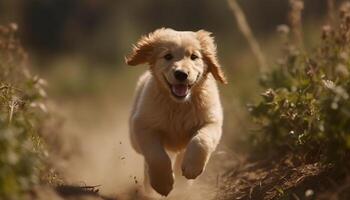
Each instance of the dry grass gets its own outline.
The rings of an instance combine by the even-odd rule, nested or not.
[[[0,196],[7,199],[13,199],[20,198],[24,191],[30,189],[30,187],[41,182],[41,178],[48,166],[46,163],[47,153],[41,134],[41,129],[45,119],[49,116],[46,109],[45,99],[46,95],[44,88],[45,81],[37,77],[30,74],[28,69],[27,54],[23,49],[17,37],[17,24],[10,24],[6,26],[0,26],[0,124]]]
[[[259,159],[248,160],[232,171],[225,175],[220,185],[221,191],[218,198],[223,200],[230,199],[278,199],[290,196],[297,197],[294,199],[306,199],[305,191],[309,189],[313,190],[314,192],[322,190],[319,183],[325,178],[331,167],[317,162],[305,162],[304,158],[296,157],[290,154],[282,157],[275,157],[263,160]]]

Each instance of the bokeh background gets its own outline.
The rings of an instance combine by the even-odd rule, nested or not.
[[[61,134],[63,145],[57,158],[57,165],[65,179],[72,184],[81,182],[90,185],[101,185],[101,191],[109,195],[129,190],[131,185],[140,185],[142,181],[142,159],[131,150],[128,139],[128,118],[135,84],[139,75],[146,70],[147,66],[128,67],[124,63],[124,56],[130,53],[132,45],[140,36],[161,27],[168,27],[178,30],[195,30],[203,29],[213,32],[217,42],[219,58],[230,82],[227,86],[220,86],[225,112],[224,136],[220,152],[232,152],[236,155],[245,148],[241,141],[254,129],[249,119],[246,105],[253,102],[259,97],[260,89],[258,85],[259,77],[258,65],[245,40],[238,28],[233,14],[225,0],[203,0],[199,1],[177,0],[125,0],[0,0],[0,24],[15,22],[19,25],[19,36],[24,46],[29,53],[33,70],[48,81],[48,92],[52,102],[52,109],[61,115],[64,122]],[[255,35],[260,44],[270,66],[274,66],[282,41],[275,29],[278,25],[287,23],[288,0],[239,0],[240,4]],[[320,26],[325,21],[327,4],[326,0],[306,0],[303,15],[303,30],[305,34],[304,43],[310,46],[320,37]],[[221,172],[214,169],[211,176]]]

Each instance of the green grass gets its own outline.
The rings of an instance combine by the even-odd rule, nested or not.
[[[33,185],[41,183],[41,176],[43,171],[47,166],[45,162],[48,153],[46,149],[42,138],[40,134],[44,121],[48,114],[46,109],[45,100],[46,93],[44,89],[45,81],[29,73],[27,55],[21,46],[16,36],[17,25],[13,24],[6,26],[0,26],[0,197],[6,199],[18,199],[26,191],[30,189]]]
[[[322,161],[333,162],[344,161],[349,154],[350,146],[350,103],[349,99],[350,89],[350,81],[349,77],[350,63],[350,9],[347,7],[343,7],[340,13],[340,18],[331,26],[324,26],[321,38],[317,47],[311,50],[307,50],[290,42],[286,43],[284,55],[277,66],[261,80],[261,84],[265,89],[260,102],[250,107],[251,113],[254,119],[260,126],[261,130],[258,134],[254,134],[252,138],[253,143],[259,148],[273,150],[277,147],[286,147],[290,151],[308,153],[312,152],[319,156]]]

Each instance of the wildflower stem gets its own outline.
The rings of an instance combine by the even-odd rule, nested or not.
[[[13,114],[15,105],[15,101],[13,100],[12,100],[9,106],[10,107],[9,114],[9,126],[12,122]]]
[[[289,0],[290,10],[288,14],[288,18],[290,27],[291,28],[292,38],[293,42],[299,46],[299,47],[303,47],[302,30],[302,21],[301,23],[302,17],[302,11],[304,8],[304,4],[303,0]]]
[[[335,6],[334,4],[334,0],[327,0],[327,13],[328,23],[331,25],[335,24],[334,23],[335,17],[334,10]]]
[[[228,0],[228,4],[230,9],[235,17],[239,29],[247,41],[258,63],[260,72],[265,73],[266,72],[266,68],[267,66],[265,57],[262,51],[261,50],[260,46],[253,34],[249,25],[246,19],[245,15],[243,11],[239,5],[236,0]]]

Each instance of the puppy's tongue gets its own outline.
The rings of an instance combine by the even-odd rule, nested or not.
[[[185,97],[188,93],[189,88],[188,87],[186,84],[179,84],[175,85],[172,85],[172,92],[177,96],[181,97]]]

